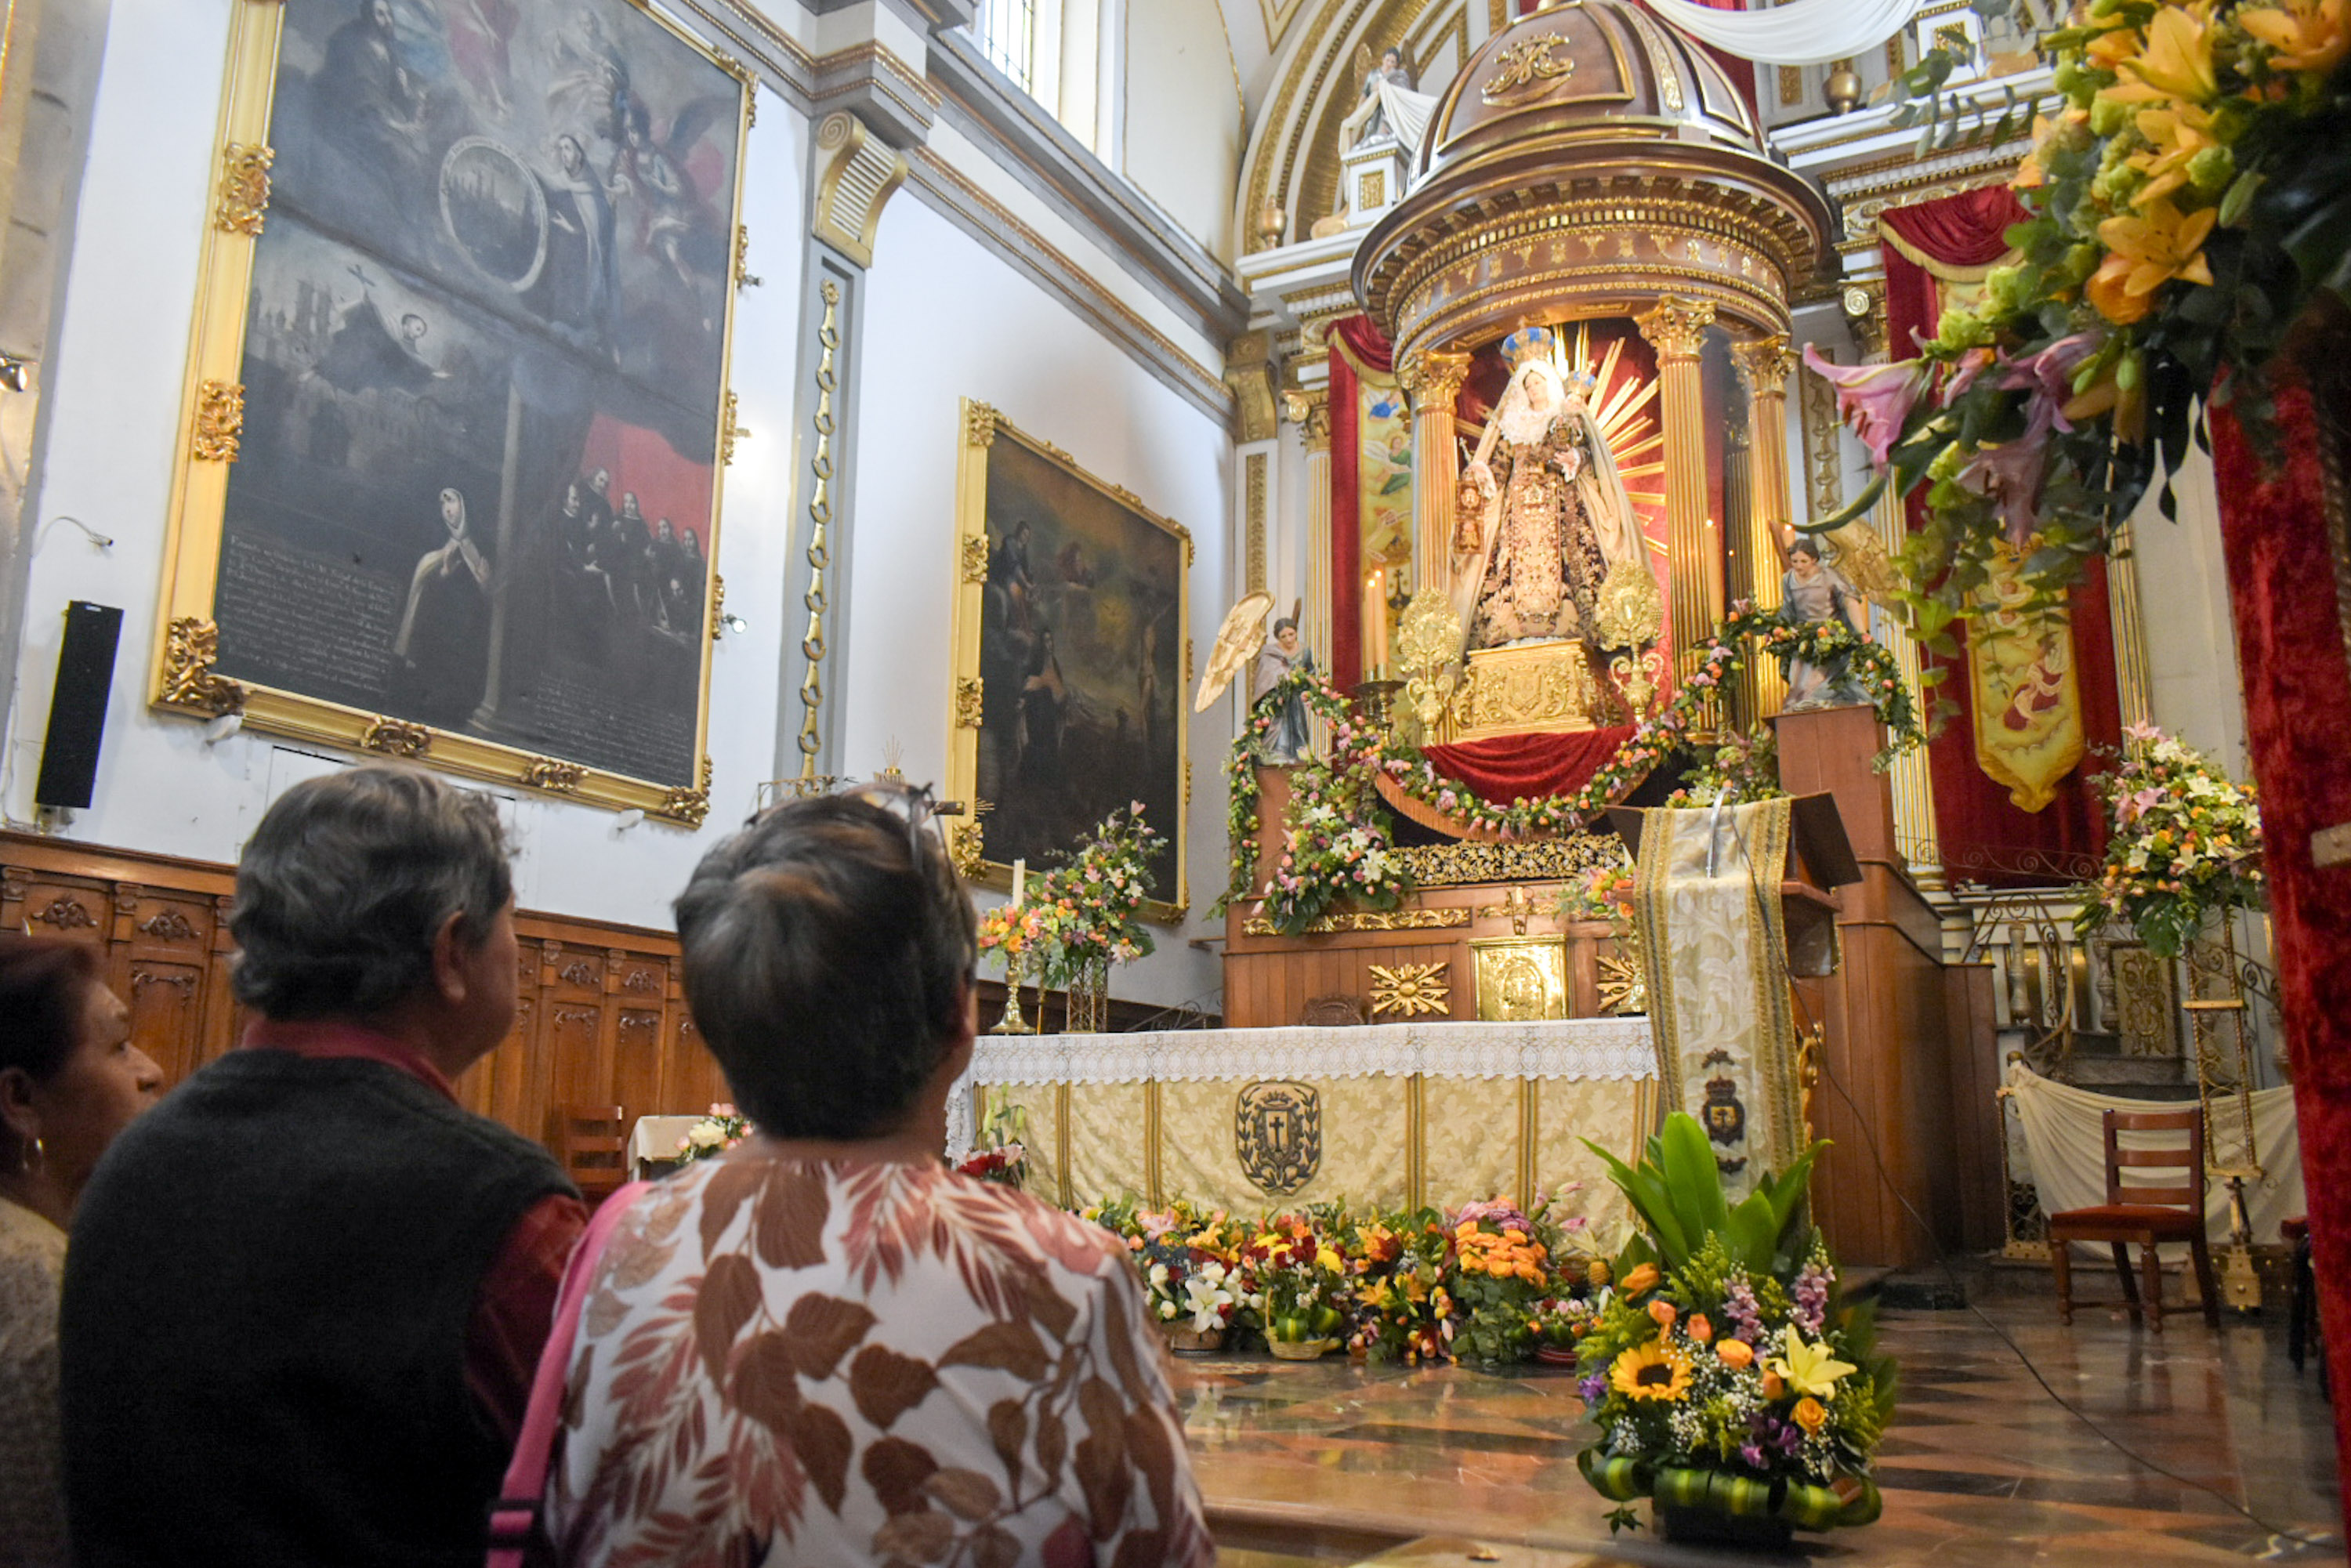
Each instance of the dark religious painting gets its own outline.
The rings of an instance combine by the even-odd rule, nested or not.
[[[241,350],[243,431],[221,505],[214,600],[218,676],[674,790],[695,785],[703,737],[707,625],[746,84],[727,68],[629,0],[285,0],[266,127],[274,156],[265,225],[249,248]],[[435,740],[431,754],[474,753],[473,769],[496,771],[495,752]]]
[[[1186,902],[1180,869],[1184,783],[1185,571],[1190,543],[1182,529],[999,423],[985,449],[984,519],[964,532],[987,539],[983,580],[977,584],[976,652],[981,695],[970,788],[987,807],[979,818],[983,860],[1002,867],[1019,858],[1043,870],[1110,812],[1139,800],[1165,839],[1154,869],[1155,901],[1171,907]]]

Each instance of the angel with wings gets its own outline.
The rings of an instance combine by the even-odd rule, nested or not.
[[[1228,612],[1202,675],[1194,711],[1204,712],[1247,665],[1252,667],[1251,694],[1253,706],[1277,701],[1280,706],[1262,747],[1265,761],[1286,764],[1306,759],[1311,754],[1311,737],[1304,701],[1296,690],[1278,691],[1290,675],[1315,671],[1314,657],[1299,634],[1300,604],[1275,622],[1269,641],[1265,620],[1275,605],[1271,595],[1259,590],[1248,594]]]
[[[1342,124],[1342,141],[1349,148],[1363,146],[1381,135],[1390,136],[1408,152],[1417,150],[1436,101],[1433,96],[1416,91],[1416,75],[1403,47],[1390,45],[1375,60],[1368,45],[1358,45],[1354,65],[1359,87],[1359,104]]]

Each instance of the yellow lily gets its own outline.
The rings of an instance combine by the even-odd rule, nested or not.
[[[2117,71],[2121,64],[2137,54],[2144,43],[2137,30],[2124,24],[2115,19],[2108,30],[2088,42],[2085,48],[2085,57],[2096,66],[2108,71]]]
[[[2137,129],[2150,147],[2130,157],[2131,165],[2147,173],[2150,179],[2132,196],[2132,204],[2143,210],[2189,183],[2189,164],[2201,151],[2218,144],[2211,133],[2211,118],[2206,110],[2184,103],[2172,108],[2142,110],[2136,117]]]
[[[2105,89],[2102,95],[2124,102],[2154,102],[2168,99],[2199,105],[2210,102],[2219,91],[2211,54],[2210,31],[2200,11],[2174,5],[2161,8],[2147,26],[2145,47],[2136,57],[2119,60],[2117,73],[2134,78]]]
[[[1783,1354],[1768,1363],[1768,1370],[1780,1377],[1787,1387],[1802,1395],[1833,1397],[1837,1382],[1858,1370],[1857,1366],[1835,1359],[1824,1345],[1805,1343],[1792,1324],[1783,1329]]]
[[[2099,284],[2120,261],[2128,265],[2120,287],[2124,297],[2142,300],[2173,277],[2207,286],[2214,281],[2201,249],[2217,219],[2217,210],[2210,207],[2183,216],[2168,200],[2149,204],[2140,216],[2119,214],[2100,224],[2097,236],[2111,253],[2091,281],[2090,298],[2099,308],[2119,322],[2100,295]]]
[[[2345,0],[2288,0],[2286,5],[2239,11],[2235,19],[2247,33],[2275,49],[2269,61],[2273,69],[2325,74],[2333,71],[2351,49],[2351,5]]]

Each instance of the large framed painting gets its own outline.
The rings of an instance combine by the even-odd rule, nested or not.
[[[204,716],[240,711],[246,724],[695,823],[707,807],[707,695],[721,468],[734,427],[726,384],[742,157],[751,109],[748,75],[631,0],[283,0],[239,6],[183,434],[153,695],[159,706]]]
[[[1061,449],[1016,429],[987,404],[966,400],[958,474],[958,554],[954,625],[955,664],[947,789],[974,810],[950,835],[959,871],[978,884],[1008,889],[1016,859],[1041,871],[1109,813],[1138,800],[1163,838],[1150,915],[1179,922],[1189,904],[1184,857],[1189,785],[1185,695],[1191,674],[1186,580],[1194,546],[1185,527],[1149,510],[1132,492],[1084,472]]]

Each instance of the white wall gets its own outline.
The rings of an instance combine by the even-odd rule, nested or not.
[[[1243,141],[1239,85],[1216,0],[1133,0],[1126,7],[1122,172],[1214,255],[1228,258],[1235,255],[1231,223]]]
[[[865,297],[851,617],[853,639],[846,672],[842,770],[861,774],[880,768],[885,745],[899,742],[906,772],[915,781],[944,780],[948,734],[956,490],[961,398],[987,402],[1022,430],[1065,448],[1082,468],[1135,491],[1147,506],[1186,525],[1195,538],[1188,632],[1204,661],[1228,599],[1228,508],[1232,470],[1229,435],[1049,296],[922,204],[902,193],[884,213]],[[1189,740],[1194,782],[1186,849],[1193,916],[1182,930],[1159,929],[1159,953],[1113,975],[1116,996],[1165,1003],[1217,998],[1221,970],[1216,956],[1188,948],[1185,938],[1220,932],[1200,915],[1221,889],[1226,841],[1221,764],[1230,734],[1222,707],[1194,720]]]
[[[310,765],[282,755],[284,743],[244,733],[208,747],[196,723],[147,708],[174,450],[232,11],[246,0],[177,0],[170,5],[116,6],[108,40],[58,356],[50,379],[52,422],[44,463],[41,541],[33,565],[0,806],[19,825],[27,820],[67,601],[78,598],[121,607],[126,613],[93,806],[62,829],[73,840],[212,861],[233,861],[272,794]],[[781,613],[777,606],[789,512],[794,305],[803,219],[807,124],[771,95],[763,101],[747,153],[745,219],[755,237],[754,267],[767,286],[740,295],[732,378],[751,437],[727,470],[718,566],[750,631],[720,643],[713,674],[710,750],[716,768],[710,826],[698,835],[653,822],[620,834],[612,813],[516,790],[518,898],[528,908],[658,926],[697,856],[747,810],[772,757]],[[102,552],[70,528],[46,519],[73,515],[117,542]]]

